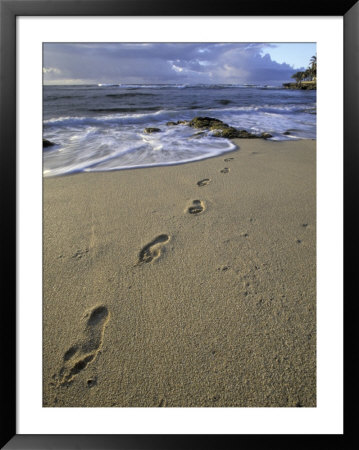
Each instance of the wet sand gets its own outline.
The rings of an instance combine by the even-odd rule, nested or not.
[[[115,407],[315,407],[316,400],[316,142],[312,140],[276,142],[254,140],[235,140],[240,149],[218,157],[182,165],[101,173],[90,173],[44,179],[43,256],[43,406]]]

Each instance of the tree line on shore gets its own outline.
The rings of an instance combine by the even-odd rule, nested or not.
[[[306,70],[304,72],[300,71],[297,72],[292,75],[291,78],[295,79],[297,83],[299,83],[303,81],[316,81],[317,60],[317,56],[312,56],[310,60],[310,64]]]

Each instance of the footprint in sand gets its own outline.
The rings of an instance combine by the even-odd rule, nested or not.
[[[227,173],[231,170],[230,169],[226,167],[226,168],[223,169],[219,172],[223,173]]]
[[[228,162],[233,160],[234,158],[233,157],[229,157],[229,158],[224,159],[224,162]]]
[[[151,262],[159,258],[161,254],[161,250],[162,246],[170,240],[170,237],[166,234],[161,234],[154,239],[150,243],[143,247],[139,254],[139,259],[138,264],[147,263]]]
[[[203,179],[197,182],[197,185],[200,187],[208,185],[211,181],[209,178],[204,178],[206,179]]]
[[[78,260],[85,256],[89,251],[89,249],[87,248],[83,250],[78,249],[74,255],[72,257],[73,259],[77,259]]]
[[[63,365],[59,372],[59,384],[64,385],[73,380],[74,377],[87,367],[90,362],[94,361],[103,343],[104,331],[106,325],[109,319],[109,313],[105,305],[95,306],[87,316],[88,316],[82,338],[65,352],[63,358]]]
[[[192,204],[193,205],[189,207],[187,211],[191,214],[195,214],[195,215],[203,212],[205,209],[204,203],[200,200],[193,200]]]

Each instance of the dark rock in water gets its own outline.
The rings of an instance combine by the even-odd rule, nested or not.
[[[195,117],[195,118],[191,120],[188,124],[190,126],[196,128],[215,129],[227,127],[229,126],[225,124],[220,120],[214,118],[208,117]]]
[[[283,132],[283,135],[291,135],[292,134],[291,131],[287,131]]]
[[[238,130],[232,127],[229,127],[214,133],[213,136],[217,137],[221,137],[231,139],[237,138],[246,139],[260,138],[261,136],[256,135],[249,132],[245,130]]]
[[[218,100],[218,104],[219,103],[223,105],[227,105],[232,102],[230,101],[232,100],[225,99],[222,99]]]
[[[145,128],[144,131],[146,133],[154,133],[162,131],[158,128],[154,128],[148,127],[150,128]]]
[[[249,137],[250,133],[245,132],[248,134],[244,137],[243,131],[238,130],[233,127],[225,127],[227,128],[219,129],[220,130],[214,132],[213,135],[215,137],[220,137],[230,139],[246,137]],[[251,136],[255,137],[254,135]]]
[[[176,122],[172,121],[170,121],[165,124],[168,126],[174,126],[182,124],[183,125],[188,125],[189,123],[189,122],[184,120],[180,120]]]
[[[274,137],[269,133],[265,132],[264,132],[262,133],[261,133],[260,137],[266,139]]]
[[[244,138],[248,139],[253,138],[260,138],[261,136],[256,135],[249,132],[245,130],[240,130],[239,129],[237,138]]]
[[[56,144],[48,140],[43,138],[43,147],[48,147],[56,145]]]
[[[200,132],[197,132],[193,135],[189,137],[192,139],[199,138],[205,135],[205,132],[203,131],[199,131]]]
[[[222,130],[224,130],[222,131],[230,129],[228,128],[235,129],[224,123],[219,121],[220,122],[213,122],[210,127],[209,129],[212,131]]]
[[[265,139],[271,138],[273,136],[269,133],[264,132],[260,135],[253,134],[245,130],[238,130],[232,127],[228,127],[214,133],[213,136],[217,137],[221,137],[231,139],[235,138],[248,139],[264,138]]]
[[[268,133],[263,133],[260,135],[256,135],[249,132],[245,130],[239,130],[235,128],[230,126],[222,121],[221,120],[209,117],[196,117],[190,121],[188,125],[195,128],[204,129],[215,132],[213,134],[214,137],[218,137],[230,139],[237,138],[269,138],[273,136]]]
[[[196,128],[209,130],[214,132],[213,135],[215,137],[219,137],[226,138],[230,139],[240,137],[238,130],[236,128],[232,127],[218,119],[213,118],[209,117],[197,117],[189,122],[189,126]]]

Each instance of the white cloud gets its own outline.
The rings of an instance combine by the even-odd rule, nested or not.
[[[184,69],[180,67],[175,65],[176,64],[172,64],[173,71],[174,70],[177,72],[182,72],[183,70]]]

